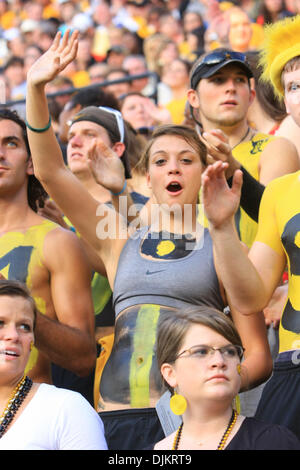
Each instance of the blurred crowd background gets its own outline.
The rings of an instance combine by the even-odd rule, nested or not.
[[[17,109],[22,116],[24,107],[22,103],[26,95],[26,75],[30,66],[50,45],[57,31],[64,32],[67,28],[80,30],[80,40],[77,58],[53,83],[48,84],[49,105],[54,123],[58,126],[59,116],[75,90],[97,84],[104,90],[111,93],[119,100],[133,91],[149,98],[165,113],[161,120],[166,123],[166,113],[169,113],[169,121],[178,124],[183,122],[186,102],[186,92],[189,86],[188,76],[191,65],[200,54],[220,46],[225,46],[243,52],[259,49],[264,37],[264,25],[285,17],[295,15],[300,11],[300,0],[249,0],[231,1],[205,0],[90,0],[0,0],[0,102],[6,104],[15,100]],[[127,77],[140,75],[144,77],[133,81]],[[135,98],[132,105],[137,110],[139,99]],[[143,105],[151,108],[151,103],[144,100]],[[161,121],[156,108],[156,121]]]

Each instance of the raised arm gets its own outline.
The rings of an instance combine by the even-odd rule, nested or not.
[[[60,148],[52,128],[49,124],[49,114],[47,101],[45,93],[45,85],[61,72],[76,56],[78,44],[78,32],[74,32],[70,35],[67,30],[62,39],[60,32],[56,36],[52,45],[33,65],[28,72],[27,83],[26,116],[27,121],[29,142],[36,175],[50,195],[80,233],[92,246],[103,260],[106,265],[110,263],[111,257],[116,248],[112,249],[113,241],[111,237],[100,237],[97,226],[101,218],[105,218],[111,209],[106,206],[104,210],[99,210],[99,204],[89,193],[75,176],[65,166]]]
[[[266,287],[255,267],[249,259],[242,246],[237,233],[234,222],[234,215],[239,205],[242,180],[242,174],[240,170],[236,171],[233,177],[232,187],[229,188],[225,176],[225,172],[227,168],[227,164],[219,161],[208,167],[202,175],[202,183],[204,210],[209,223],[209,228],[211,236],[213,240],[215,259],[217,270],[224,287],[229,304],[234,308],[244,314],[249,314],[261,311],[267,303],[272,292],[267,291]]]

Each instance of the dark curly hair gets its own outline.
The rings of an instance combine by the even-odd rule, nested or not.
[[[48,195],[39,181],[34,175],[29,175],[28,180],[28,187],[27,191],[28,203],[31,208],[37,213],[38,207],[42,207],[45,201],[48,197]],[[22,128],[22,134],[29,158],[30,158],[31,154],[27,134],[27,130],[25,122],[21,119],[16,111],[8,108],[0,108],[0,120],[9,120],[14,122]]]

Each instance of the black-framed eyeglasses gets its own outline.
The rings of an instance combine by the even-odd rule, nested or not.
[[[124,143],[125,133],[125,127],[123,118],[121,112],[115,109],[109,107],[99,106],[98,109],[102,110],[114,115],[116,119],[117,124],[120,137],[120,142],[123,143]]]
[[[207,359],[211,356],[215,354],[216,351],[219,351],[224,359],[229,360],[241,360],[243,356],[244,352],[244,348],[242,346],[238,345],[229,344],[220,348],[216,348],[211,346],[205,345],[195,345],[190,348],[183,351],[177,355],[175,359],[186,357],[190,357],[191,356],[200,359]]]

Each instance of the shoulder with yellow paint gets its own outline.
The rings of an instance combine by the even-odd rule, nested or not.
[[[261,155],[259,166],[260,181],[265,185],[274,179],[284,175],[296,172],[300,169],[299,155],[295,144],[289,140],[283,137],[275,137],[264,149]]]
[[[81,263],[86,260],[83,248],[79,238],[73,231],[63,228],[57,224],[49,221],[52,224],[48,226],[49,230],[45,236],[43,246],[43,259],[47,267],[50,267],[56,265],[57,269],[64,262],[74,266],[75,270],[77,265],[77,259]]]

